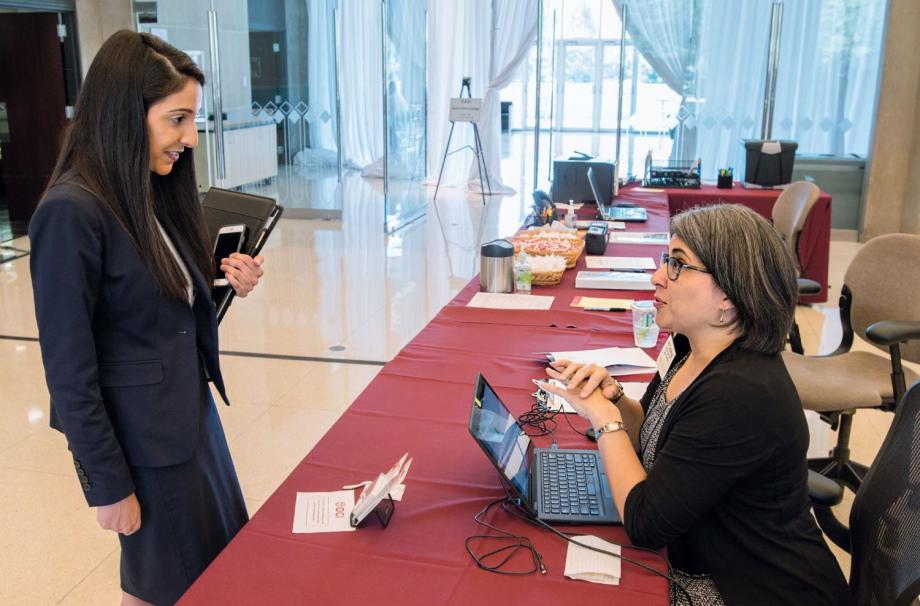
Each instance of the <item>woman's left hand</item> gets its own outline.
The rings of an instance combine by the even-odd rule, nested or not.
[[[540,388],[555,394],[563,398],[571,404],[578,414],[586,418],[595,428],[613,421],[622,420],[622,416],[619,410],[602,392],[600,388],[596,388],[586,397],[581,397],[581,392],[584,387],[583,383],[571,384],[566,388],[560,387],[547,383]]]
[[[238,297],[246,297],[258,283],[259,279],[263,274],[262,266],[265,260],[261,255],[254,258],[241,253],[232,253],[229,257],[222,259],[220,269],[225,272],[228,282],[234,289]]]

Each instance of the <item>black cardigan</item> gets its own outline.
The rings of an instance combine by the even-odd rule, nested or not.
[[[735,343],[719,354],[674,402],[659,435],[655,462],[646,479],[631,489],[625,504],[624,526],[632,542],[638,546],[653,548],[667,547],[671,565],[688,573],[710,574],[727,604],[846,604],[851,602],[848,586],[809,509],[806,456],[808,431],[799,397],[779,354],[769,355],[743,350]],[[646,412],[661,378],[657,375],[640,402]],[[690,350],[686,339],[676,334],[677,360]]]

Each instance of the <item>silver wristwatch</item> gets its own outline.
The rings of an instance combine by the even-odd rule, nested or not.
[[[619,431],[626,431],[626,425],[621,421],[612,421],[600,427],[595,429],[595,433],[596,439],[599,439],[602,434],[607,433],[613,433]]]

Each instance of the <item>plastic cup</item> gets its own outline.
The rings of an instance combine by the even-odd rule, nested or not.
[[[650,348],[655,346],[657,342],[659,332],[659,328],[656,322],[656,309],[652,300],[643,300],[641,301],[635,301],[631,306],[633,321],[634,341],[636,346],[642,348]]]

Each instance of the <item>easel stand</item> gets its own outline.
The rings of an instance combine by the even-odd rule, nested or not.
[[[488,195],[492,195],[491,185],[488,176],[487,169],[477,122],[472,120],[468,121],[472,126],[474,134],[474,147],[466,145],[453,151],[449,151],[453,133],[456,125],[456,120],[450,120],[451,125],[440,170],[435,192],[433,200],[436,201],[443,175],[444,169],[448,156],[452,155],[465,149],[471,149],[476,157],[477,165],[480,181],[480,191],[483,205],[486,205],[485,192],[482,186],[484,182],[488,188]],[[466,93],[466,97],[471,98],[470,80],[464,79],[461,85],[460,97],[464,97],[464,90]]]

